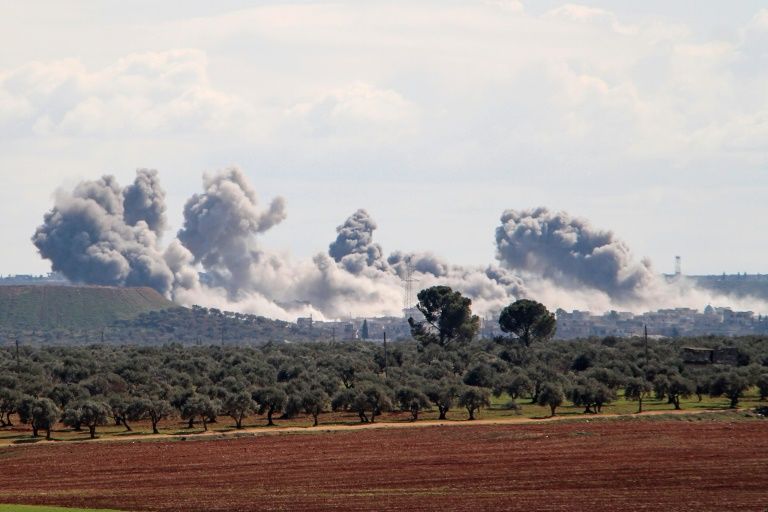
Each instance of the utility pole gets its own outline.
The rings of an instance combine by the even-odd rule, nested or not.
[[[387,379],[388,375],[387,376],[388,364],[388,359],[387,344],[386,331],[384,331],[383,334],[383,339],[384,361],[384,371],[385,379]]]
[[[647,324],[645,324],[644,327],[644,336],[645,356],[645,361],[646,367],[648,364],[648,335]]]

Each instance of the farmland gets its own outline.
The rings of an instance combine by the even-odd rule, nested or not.
[[[155,511],[205,510],[209,511],[302,509],[307,510],[441,510],[448,509],[503,510],[740,510],[766,510],[768,481],[768,425],[763,420],[739,421],[736,412],[731,419],[713,421],[699,414],[682,421],[626,419],[554,422],[522,425],[473,425],[467,422],[450,427],[406,428],[240,437],[235,439],[146,442],[61,443],[3,448],[0,455],[7,470],[0,477],[0,491],[5,501]],[[55,477],[48,478],[42,467],[55,468]]]

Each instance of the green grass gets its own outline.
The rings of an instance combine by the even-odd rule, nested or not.
[[[120,512],[110,509],[96,509],[74,508],[70,508],[50,506],[27,505],[9,504],[0,504],[0,512]]]
[[[86,286],[44,286],[0,286],[0,326],[8,328],[32,328],[36,329],[57,328],[82,328],[106,326],[117,320],[133,319],[143,313],[174,307],[175,305],[151,288],[129,288]]]

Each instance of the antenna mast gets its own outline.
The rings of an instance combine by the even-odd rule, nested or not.
[[[413,283],[419,281],[413,277],[414,268],[409,258],[406,265],[405,276],[403,279],[403,287],[404,291],[403,302],[403,313],[405,318],[407,319],[409,315],[409,311],[413,303]]]

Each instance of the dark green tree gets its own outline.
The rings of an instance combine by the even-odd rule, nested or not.
[[[550,408],[551,416],[555,416],[557,407],[559,407],[565,401],[565,396],[561,385],[553,382],[544,382],[542,385],[537,397],[537,401],[538,405],[547,406]]]
[[[158,423],[163,419],[170,416],[173,411],[171,404],[167,400],[156,398],[141,398],[133,400],[128,406],[127,411],[127,418],[132,421],[139,421],[145,419],[151,420],[153,434],[159,434],[158,427]]]
[[[108,421],[110,412],[110,408],[106,403],[95,400],[87,400],[79,405],[77,408],[81,424],[88,427],[90,438],[93,439],[96,437],[96,430],[97,426],[105,425]]]
[[[267,414],[268,426],[274,426],[273,417],[274,414],[280,412],[283,408],[288,398],[285,392],[281,389],[277,387],[258,388],[253,392],[252,396],[257,405],[257,410],[258,414]]]
[[[468,412],[468,420],[475,420],[475,412],[481,408],[490,406],[490,393],[487,389],[474,387],[468,387],[459,395],[459,405],[465,408]]]
[[[241,391],[236,393],[226,393],[226,394],[222,402],[222,412],[232,418],[235,422],[237,429],[241,429],[243,420],[248,414],[254,410],[255,405],[250,393],[246,391]]]
[[[501,312],[499,319],[500,328],[503,332],[514,334],[526,348],[533,342],[547,340],[554,336],[556,329],[556,322],[554,314],[550,313],[543,304],[529,299],[520,299],[505,307]]]
[[[625,386],[624,393],[626,399],[636,401],[638,402],[638,408],[637,413],[643,413],[643,400],[649,396],[652,390],[651,384],[643,378],[638,377],[629,380]]]
[[[413,421],[417,421],[420,412],[424,409],[429,407],[430,403],[429,398],[420,390],[413,387],[406,386],[397,390],[396,395],[397,402],[401,411],[407,411],[411,413],[412,419]]]
[[[364,341],[369,339],[369,329],[367,321],[367,319],[364,319],[361,330],[361,337]]]
[[[316,389],[309,390],[302,394],[302,405],[305,412],[313,417],[313,426],[318,426],[318,417],[325,409],[327,407],[330,400],[324,390],[318,388]]]
[[[710,396],[726,396],[730,401],[730,408],[737,408],[740,399],[744,392],[750,387],[750,383],[746,375],[742,372],[735,369],[733,369],[719,373],[713,380],[710,386]]]
[[[33,432],[33,437],[38,437],[39,430],[46,430],[46,440],[51,440],[51,431],[53,427],[60,419],[62,412],[52,400],[48,398],[37,398],[27,397],[21,400],[18,410],[21,422],[31,424]]]
[[[418,300],[417,308],[425,318],[425,322],[417,322],[412,317],[408,319],[412,336],[424,346],[435,344],[444,347],[458,343],[463,344],[472,340],[478,332],[480,324],[479,318],[471,312],[471,300],[447,286],[434,286],[420,291],[417,296]]]

